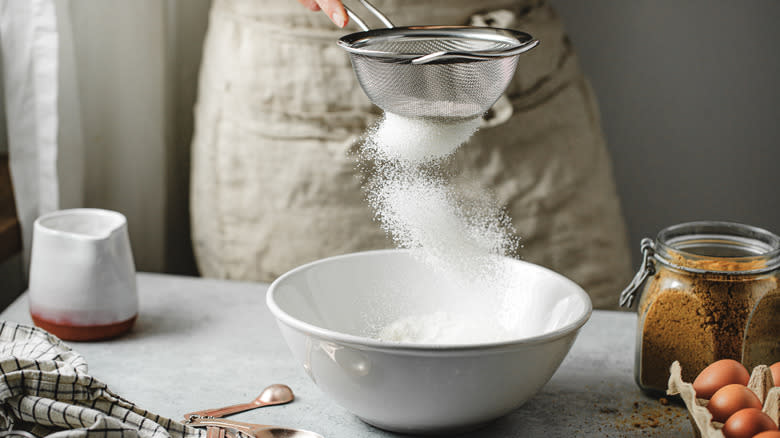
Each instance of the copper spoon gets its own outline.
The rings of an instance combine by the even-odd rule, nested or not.
[[[210,428],[219,428],[226,431],[226,433],[234,438],[238,438],[237,430],[255,438],[324,438],[319,434],[305,430],[278,426],[255,424],[217,418],[205,418],[194,416],[189,418],[185,424],[195,427],[201,427],[206,426]]]
[[[287,385],[279,384],[274,384],[265,388],[258,397],[248,403],[233,405],[216,409],[204,410],[185,414],[185,418],[189,418],[193,416],[213,417],[217,418],[261,407],[284,404],[288,403],[294,400],[294,395],[291,389]]]

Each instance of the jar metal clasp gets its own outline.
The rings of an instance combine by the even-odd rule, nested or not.
[[[643,255],[642,263],[639,270],[633,278],[629,285],[621,292],[619,304],[622,307],[631,308],[639,289],[644,283],[649,276],[655,274],[655,265],[653,259],[655,252],[655,244],[653,240],[649,238],[643,238],[641,241],[641,251]]]

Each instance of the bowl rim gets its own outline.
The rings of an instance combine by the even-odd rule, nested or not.
[[[298,330],[318,337],[363,349],[416,352],[434,351],[439,352],[455,352],[471,350],[488,350],[512,348],[549,342],[566,336],[578,330],[589,320],[593,310],[592,301],[583,288],[570,279],[548,268],[522,260],[506,257],[515,262],[528,265],[546,272],[570,284],[577,295],[584,299],[586,310],[575,320],[555,330],[539,335],[502,341],[484,343],[444,344],[433,344],[383,341],[368,337],[348,334],[328,329],[299,320],[281,309],[275,300],[275,294],[279,285],[288,278],[318,265],[332,261],[357,257],[380,255],[391,253],[400,254],[408,254],[412,251],[405,249],[381,249],[356,252],[323,258],[299,266],[283,274],[271,283],[266,293],[266,305],[278,321]]]

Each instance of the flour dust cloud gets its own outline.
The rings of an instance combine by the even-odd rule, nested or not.
[[[360,161],[371,163],[366,185],[367,199],[379,224],[400,248],[409,249],[413,256],[437,272],[455,280],[463,291],[452,291],[453,300],[480,300],[480,290],[508,288],[508,279],[499,260],[501,256],[514,254],[519,244],[510,218],[489,192],[467,189],[454,183],[445,169],[449,157],[478,130],[482,118],[460,121],[446,121],[408,118],[385,112],[382,119],[370,130],[361,148]],[[455,344],[504,340],[512,335],[502,328],[496,318],[473,315],[456,315],[443,311],[425,315],[406,315],[378,330],[376,336],[384,341],[443,344]]]

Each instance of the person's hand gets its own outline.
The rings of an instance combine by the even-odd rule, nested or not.
[[[348,20],[346,12],[340,0],[298,0],[302,5],[313,11],[317,11],[321,10],[326,13],[329,18],[339,27],[342,28],[346,25]]]

